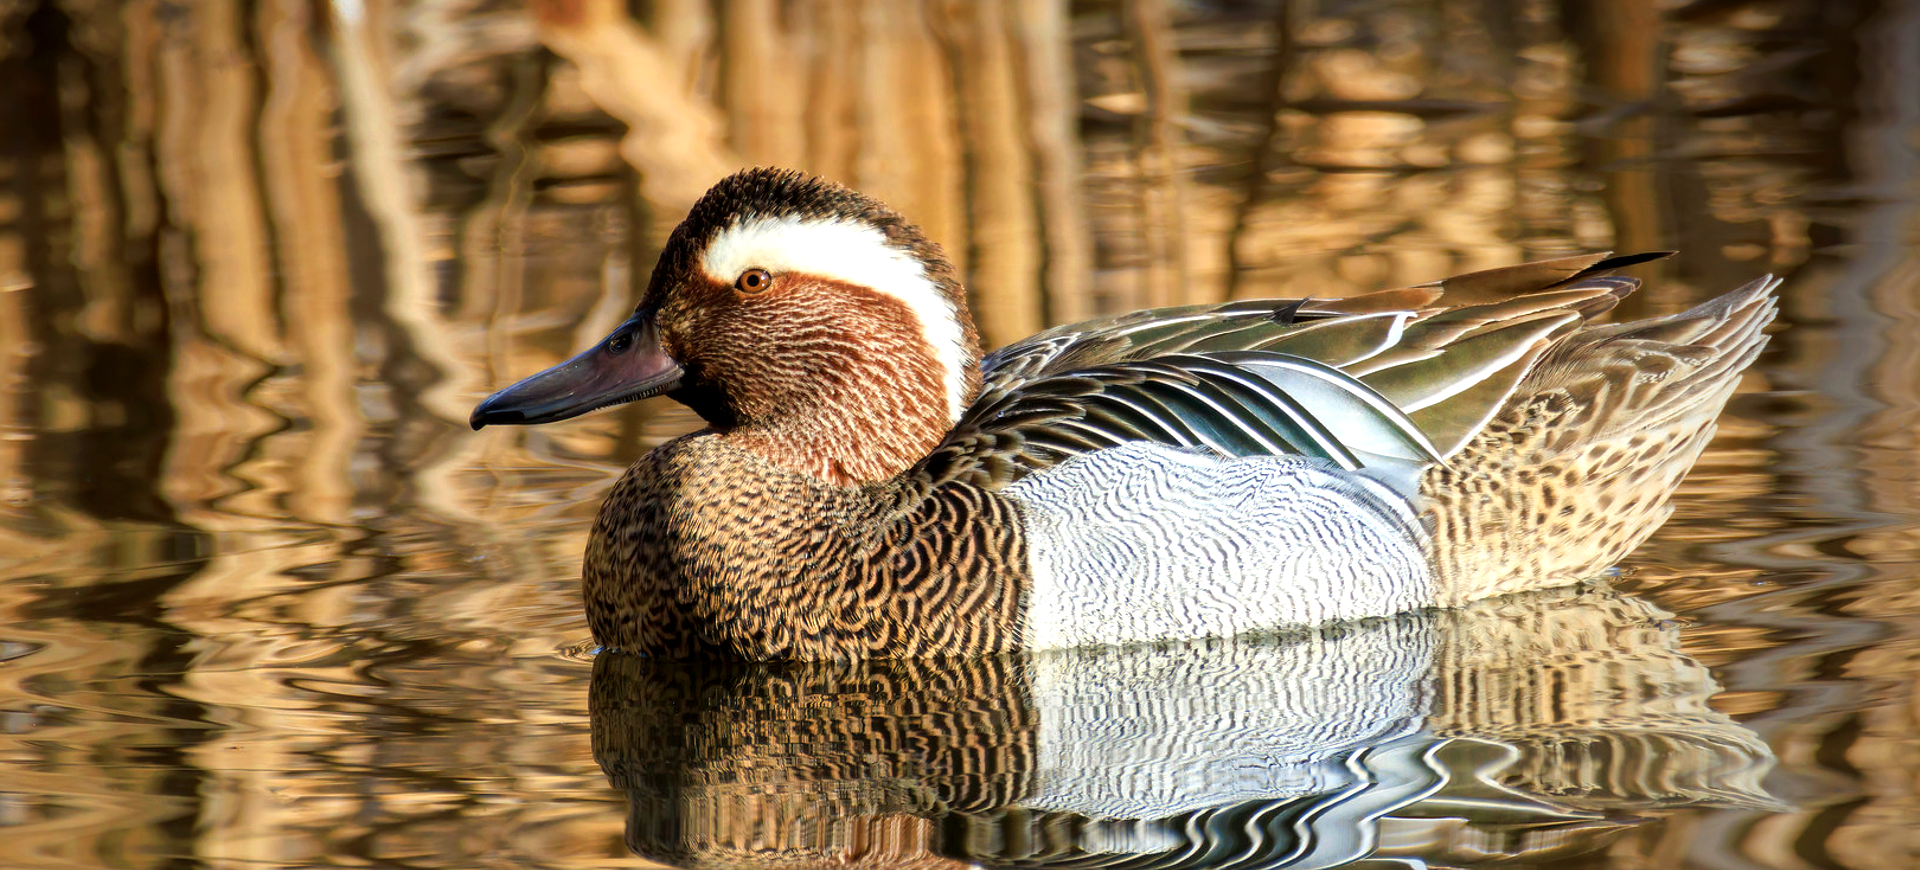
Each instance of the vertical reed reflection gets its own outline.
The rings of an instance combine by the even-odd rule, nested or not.
[[[35,337],[53,347],[79,333],[169,359],[161,366],[101,361],[100,381],[183,421],[141,418],[142,438],[187,433],[165,466],[144,466],[171,489],[145,515],[182,505],[266,516],[290,498],[305,521],[342,523],[362,506],[406,502],[454,524],[475,522],[486,481],[464,476],[475,461],[509,475],[517,454],[459,433],[462,404],[482,388],[555,359],[629,305],[664,230],[715,175],[749,161],[776,161],[826,172],[884,197],[926,224],[968,269],[989,342],[1019,337],[1048,319],[1175,301],[1303,288],[1328,296],[1618,241],[1629,208],[1592,193],[1635,197],[1631,210],[1667,208],[1609,171],[1699,172],[1708,214],[1767,230],[1683,257],[1692,271],[1745,273],[1755,250],[1786,266],[1804,256],[1811,215],[1769,191],[1789,190],[1816,140],[1789,132],[1774,99],[1731,104],[1712,96],[1729,88],[1762,96],[1781,74],[1740,41],[1799,21],[1792,14],[1661,21],[1679,70],[1662,77],[1638,27],[1635,61],[1603,40],[1622,29],[1494,3],[1474,14],[1391,4],[1335,13],[1271,4],[1206,18],[1148,2],[1080,12],[1047,3],[889,8],[827,4],[656,4],[638,19],[621,3],[543,3],[463,17],[455,5],[270,3],[167,11],[45,4],[12,21],[30,52],[7,55],[24,88],[13,146],[26,186],[17,233]],[[1608,120],[1679,108],[1672,149],[1730,156],[1720,163],[1661,161],[1643,136]],[[605,422],[529,438],[590,457],[624,451]],[[1585,131],[1603,129],[1644,156],[1581,162]],[[49,387],[88,366],[47,351],[33,380]],[[40,461],[44,478],[72,482],[83,476]],[[125,509],[125,497],[94,500],[90,514]],[[1678,291],[1642,304],[1672,309],[1688,301]]]
[[[22,421],[36,431],[20,455],[35,490],[52,489],[82,514],[99,519],[168,524],[176,511],[158,489],[177,411],[167,396],[169,371],[176,362],[168,330],[177,316],[166,300],[166,286],[184,273],[177,238],[162,235],[154,225],[152,179],[141,170],[148,131],[134,106],[144,95],[125,91],[121,63],[112,52],[100,58],[67,50],[69,40],[94,35],[65,13],[46,5],[17,20],[23,49],[5,58],[9,80],[20,83],[6,113],[14,207],[15,260],[2,267],[25,302],[22,322],[31,352],[25,355],[21,382],[44,401],[16,398],[32,409]],[[86,110],[96,104],[110,110],[97,114]]]

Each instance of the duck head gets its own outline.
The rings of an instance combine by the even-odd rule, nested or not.
[[[474,409],[471,425],[547,423],[663,393],[694,409],[719,437],[790,470],[844,485],[885,479],[911,466],[937,445],[979,391],[979,345],[960,285],[940,248],[887,206],[840,185],[789,171],[756,168],[727,177],[706,193],[671,235],[634,314],[593,348],[493,395]]]

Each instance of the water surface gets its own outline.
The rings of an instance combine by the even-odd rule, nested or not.
[[[1901,867],[1920,858],[1920,734],[1919,305],[1920,18],[1903,3],[1019,3],[648,3],[635,19],[617,2],[210,2],[0,6],[0,865],[11,867],[938,866],[1204,866]],[[629,310],[666,230],[713,178],[752,162],[799,166],[857,184],[919,219],[966,271],[983,335],[1002,343],[1054,322],[1151,305],[1268,295],[1336,296],[1582,250],[1676,249],[1623,314],[1672,312],[1769,271],[1785,276],[1781,324],[1659,534],[1612,576],[1588,587],[1299,635],[979,661],[774,667],[671,666],[592,656],[576,585],[591,512],[625,463],[693,422],[682,409],[655,402],[535,431],[466,429],[473,400],[598,338]]]

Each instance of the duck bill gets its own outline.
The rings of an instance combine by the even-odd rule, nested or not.
[[[636,314],[592,348],[559,365],[529,377],[487,398],[474,409],[469,421],[475,431],[489,424],[533,425],[565,420],[601,408],[662,394],[677,387],[685,374],[681,366],[662,348],[650,311]]]

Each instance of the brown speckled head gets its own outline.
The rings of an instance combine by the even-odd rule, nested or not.
[[[905,469],[930,451],[958,419],[978,390],[978,342],[959,284],[939,247],[885,205],[845,187],[790,171],[754,168],[718,182],[693,208],[663,251],[636,316],[654,322],[663,348],[687,373],[672,395],[695,409],[732,442],[796,471],[841,483],[881,480]]]

